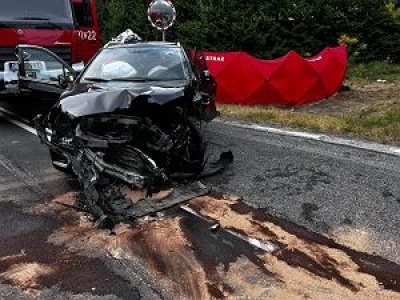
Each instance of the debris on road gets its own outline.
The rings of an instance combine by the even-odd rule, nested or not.
[[[114,227],[115,234],[97,228],[93,222],[81,220],[83,214],[66,207],[76,201],[77,193],[61,195],[52,201],[34,207],[28,212],[21,213],[20,219],[32,217],[43,219],[52,218],[52,223],[43,222],[43,227],[21,235],[1,236],[0,259],[0,282],[19,286],[24,289],[40,290],[60,285],[62,291],[84,292],[99,295],[113,294],[122,296],[132,292],[133,286],[101,264],[105,258],[117,262],[121,272],[132,275],[133,270],[146,270],[151,281],[153,291],[161,296],[167,291],[172,294],[174,299],[236,299],[250,297],[254,299],[362,299],[385,300],[400,299],[400,266],[381,258],[351,249],[323,236],[308,231],[304,228],[247,206],[243,201],[213,193],[190,200],[185,205],[198,216],[174,208],[163,211],[163,216],[145,220],[148,216],[136,220],[131,224],[119,224]],[[261,249],[244,240],[242,236],[268,244],[280,247],[272,252]],[[210,224],[220,224],[215,230],[211,230]],[[77,284],[84,276],[86,284]],[[3,204],[2,210],[8,210]]]
[[[71,217],[64,226],[53,229],[46,242],[82,255],[93,257],[107,257],[120,262],[138,262],[148,270],[154,280],[160,284],[160,291],[168,290],[174,295],[174,299],[234,299],[249,297],[256,299],[368,299],[385,300],[400,299],[400,266],[381,258],[354,250],[289,222],[275,218],[262,211],[251,208],[241,201],[230,197],[223,197],[212,193],[205,196],[197,197],[185,203],[196,216],[181,209],[167,209],[161,218],[140,218],[131,224],[119,224],[115,226],[113,236],[99,229],[91,222],[82,223],[79,218],[82,214],[57,205],[53,201],[37,209],[44,214],[47,206],[48,213],[62,215],[63,209]],[[279,248],[271,252],[256,247],[240,237],[244,236],[268,244],[277,245]],[[28,257],[24,260],[31,265],[36,261],[30,254],[33,249],[27,248]],[[59,198],[54,201],[68,204],[74,203],[72,198],[63,199]],[[41,247],[48,247],[47,243],[41,246],[39,241],[34,245],[37,253]],[[210,230],[210,224],[220,224],[215,231]],[[9,276],[13,270],[5,268],[3,275]]]
[[[276,251],[271,252],[271,256],[264,256],[268,270],[293,286],[287,286],[288,290],[281,298],[291,298],[295,295],[286,294],[292,289],[291,293],[295,291],[296,287],[303,293],[313,295],[312,299],[319,299],[323,296],[315,297],[317,290],[307,292],[304,288],[304,281],[314,281],[316,286],[332,289],[332,298],[324,297],[326,299],[336,299],[338,290],[346,291],[346,299],[390,299],[390,296],[386,296],[384,290],[393,290],[389,294],[395,299],[400,298],[400,266],[382,258],[357,251],[337,243],[331,239],[308,231],[304,228],[290,222],[278,219],[259,210],[254,209],[239,201],[223,197],[217,199],[206,196],[194,199],[187,204],[195,213],[220,224],[221,228],[238,232],[245,236],[270,243],[279,247]]]

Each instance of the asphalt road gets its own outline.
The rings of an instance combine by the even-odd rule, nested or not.
[[[400,263],[400,188],[400,157],[313,141],[228,126],[214,123],[208,126],[207,131],[215,142],[227,144],[234,152],[235,162],[230,170],[210,182],[225,191],[243,197],[246,202],[271,214],[304,226],[313,231],[324,234],[365,252],[374,253]]]
[[[37,137],[11,124],[0,118],[0,134],[1,138],[0,157],[0,257],[8,257],[15,254],[15,249],[21,249],[28,254],[35,255],[37,259],[47,265],[56,264],[60,273],[54,278],[45,280],[44,284],[45,288],[36,293],[20,289],[17,284],[0,284],[0,299],[150,299],[162,299],[159,295],[163,294],[164,299],[173,299],[173,295],[168,297],[168,291],[153,291],[159,286],[146,272],[144,267],[137,263],[125,263],[111,259],[88,259],[84,256],[76,254],[66,258],[57,257],[64,251],[62,247],[53,247],[45,243],[52,230],[58,226],[58,219],[32,213],[31,209],[50,200],[61,196],[70,191],[76,191],[78,187],[75,180],[53,169],[48,156],[48,150],[38,142]],[[62,270],[63,260],[73,263],[74,269]],[[59,279],[67,284],[53,286],[51,282],[58,282]],[[90,280],[86,272],[91,272]],[[98,274],[96,278],[92,278],[92,274]],[[28,267],[24,272],[30,272]]]
[[[228,172],[205,180],[225,193],[242,197],[246,203],[279,218],[303,226],[312,231],[328,236],[341,243],[363,252],[377,255],[400,264],[400,157],[364,150],[257,131],[213,123],[204,128],[211,145],[231,148],[234,154],[235,162]],[[27,212],[32,207],[78,188],[74,180],[54,170],[51,165],[46,147],[40,144],[37,137],[0,118],[0,233],[0,258],[7,251],[1,247],[1,240],[11,236],[35,235],[39,228],[51,228],[58,221],[46,218],[35,218]],[[70,286],[49,287],[34,296],[40,299],[112,299],[116,297],[128,299],[173,299],[173,294],[161,289],[158,284],[137,261],[131,266],[121,266],[119,261],[98,259],[89,262],[77,257],[77,265],[91,265],[114,280],[113,285],[104,285],[97,281],[93,282],[92,290],[75,290]],[[18,99],[14,101],[0,101],[0,106],[13,111],[24,119],[28,119],[49,105],[22,102]],[[0,298],[11,299],[31,299],[32,295],[12,285],[0,284]],[[85,281],[75,272],[64,276],[73,276],[78,281]]]

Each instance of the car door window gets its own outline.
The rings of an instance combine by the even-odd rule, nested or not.
[[[25,48],[22,53],[24,64],[25,76],[34,79],[42,81],[52,81],[57,82],[60,75],[69,75],[68,72],[63,63],[58,60],[50,54],[40,49],[30,48],[27,49]]]

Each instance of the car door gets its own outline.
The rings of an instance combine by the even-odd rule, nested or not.
[[[208,69],[205,53],[201,50],[196,50],[194,53],[194,57],[193,62],[196,73],[199,80],[199,88],[200,92],[204,95],[204,115],[206,120],[211,120],[218,116],[219,114],[217,110],[215,101],[216,97],[216,91],[217,87],[216,82]]]
[[[49,100],[57,100],[68,84],[74,80],[76,76],[75,72],[69,65],[56,55],[47,49],[38,46],[28,45],[17,45],[16,50],[16,54],[18,58],[19,68],[19,87],[21,92],[27,92],[42,99]]]

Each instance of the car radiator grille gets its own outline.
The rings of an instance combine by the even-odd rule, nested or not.
[[[15,54],[14,56],[15,51],[15,47],[0,47],[0,72],[5,70],[4,69],[4,62],[9,61],[13,61],[17,60]],[[71,53],[71,47],[61,46],[53,46],[49,47],[45,47],[54,53],[58,56],[63,60],[69,64],[71,64],[72,60]]]

